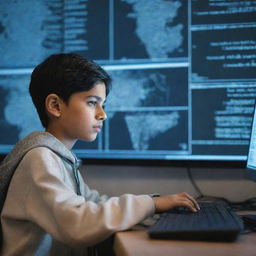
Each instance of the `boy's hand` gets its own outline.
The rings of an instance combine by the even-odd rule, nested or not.
[[[170,209],[181,206],[186,207],[193,212],[197,212],[200,208],[198,204],[194,198],[188,194],[184,192],[182,193],[158,197],[154,197],[153,199],[155,203],[156,213],[159,213],[170,210]]]

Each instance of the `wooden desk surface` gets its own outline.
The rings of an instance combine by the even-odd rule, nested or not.
[[[240,235],[236,242],[212,242],[190,241],[162,240],[150,239],[145,231],[127,231],[123,232],[118,232],[115,236],[114,246],[114,250],[117,256],[205,256],[256,256],[256,233],[253,233],[244,235]]]

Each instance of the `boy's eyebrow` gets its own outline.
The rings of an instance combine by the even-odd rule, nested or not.
[[[102,102],[104,100],[102,98],[96,95],[90,95],[86,97],[88,98],[92,98],[92,97],[97,99],[98,102]],[[105,99],[103,103],[107,102],[106,101]]]

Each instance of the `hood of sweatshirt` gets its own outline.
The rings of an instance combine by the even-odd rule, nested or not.
[[[77,159],[73,153],[61,142],[54,136],[47,132],[33,132],[23,139],[18,142],[12,150],[6,157],[2,162],[0,166],[0,211],[1,213],[7,193],[10,182],[13,175],[17,167],[27,152],[28,152],[34,148],[39,147],[47,147],[55,153],[61,158],[65,161],[72,165],[74,168],[78,168],[78,163]]]

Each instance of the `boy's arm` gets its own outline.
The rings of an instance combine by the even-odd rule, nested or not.
[[[81,191],[86,200],[92,201],[97,203],[102,201],[103,202],[107,201],[109,198],[110,197],[104,194],[102,196],[97,190],[91,189],[89,187],[84,181],[84,180],[80,173],[79,172],[79,176],[80,184],[84,185],[82,187],[82,191]]]
[[[128,229],[154,213],[155,209],[154,202],[150,196],[144,195],[136,196],[127,194],[120,197],[113,197],[104,202],[95,203],[95,202],[86,200],[84,196],[79,196],[63,181],[61,168],[63,168],[63,164],[61,159],[47,148],[37,148],[29,152],[23,159],[21,164],[26,173],[26,182],[30,187],[24,206],[26,219],[36,224],[56,239],[71,246],[88,246],[101,242],[115,232]]]

